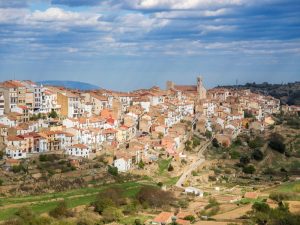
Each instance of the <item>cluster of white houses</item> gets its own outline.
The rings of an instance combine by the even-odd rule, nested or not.
[[[237,90],[217,88],[206,91],[202,83],[202,78],[198,77],[196,85],[177,85],[169,81],[165,90],[156,87],[134,91],[128,93],[105,90],[82,91],[66,89],[62,87],[44,86],[28,81],[11,80],[0,83],[0,140],[5,149],[7,157],[17,159],[25,158],[31,155],[46,152],[60,152],[69,155],[88,158],[95,154],[110,149],[115,157],[114,164],[121,171],[127,171],[135,164],[142,160],[146,162],[157,159],[158,153],[157,149],[162,149],[169,155],[176,157],[183,157],[182,143],[187,139],[188,126],[192,125],[198,132],[203,133],[207,130],[215,132],[219,142],[225,145],[229,145],[231,140],[237,136],[243,128],[261,130],[275,121],[269,116],[280,111],[280,101],[271,97],[255,94],[247,90]],[[54,114],[48,118],[49,113]]]

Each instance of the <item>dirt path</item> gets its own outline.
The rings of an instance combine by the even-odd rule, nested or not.
[[[181,176],[177,182],[175,186],[181,188],[182,188],[184,182],[188,179],[191,174],[193,170],[197,169],[201,164],[205,162],[205,157],[204,159],[203,153],[207,148],[210,145],[211,141],[212,140],[208,140],[203,146],[201,146],[198,152],[198,157],[199,159],[195,162],[190,165],[187,169]]]

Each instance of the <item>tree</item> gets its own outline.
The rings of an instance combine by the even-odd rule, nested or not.
[[[217,139],[215,137],[212,141],[212,145],[217,148],[221,147],[220,146],[220,145]]]
[[[108,173],[114,176],[118,176],[118,168],[113,166],[110,166],[109,164],[108,169]]]
[[[67,203],[65,201],[61,201],[54,209],[49,212],[49,214],[51,217],[58,218],[69,217],[73,216],[72,212],[67,208]]]
[[[102,214],[102,213],[107,207],[111,207],[115,205],[114,204],[112,200],[106,197],[103,198],[101,195],[101,197],[97,197],[96,199],[97,200],[92,203],[92,206],[94,206],[94,211],[100,213],[98,214]]]
[[[173,166],[170,164],[168,167],[168,171],[170,172],[174,170]]]
[[[273,133],[270,138],[269,141],[269,147],[276,151],[281,152],[279,153],[284,153],[286,149],[286,147],[284,143],[284,139],[280,134],[274,133]]]
[[[138,164],[138,167],[141,169],[143,169],[145,165],[143,161],[141,159]]]
[[[106,223],[114,222],[114,221],[118,222],[121,219],[123,215],[122,210],[115,207],[108,207],[104,209],[102,213],[103,219],[105,222]]]
[[[208,130],[206,130],[205,135],[206,137],[210,139],[212,136],[212,132]]]
[[[240,157],[240,162],[242,165],[246,165],[250,163],[250,158],[246,155]]]
[[[292,214],[289,210],[288,205],[281,203],[279,203],[277,208],[270,208],[268,204],[264,203],[258,203],[258,202],[253,204],[252,209],[252,210],[249,214],[253,224],[254,223],[260,225],[272,224],[273,225],[298,225],[300,220],[300,215],[294,214]]]
[[[255,171],[255,167],[253,165],[250,165],[243,167],[243,172],[247,174],[253,174]]]
[[[134,224],[135,225],[142,225],[142,223],[140,219],[135,219]]]
[[[194,223],[196,219],[193,215],[187,215],[189,216],[185,216],[184,219],[185,220],[187,220],[191,222],[192,223]]]
[[[48,115],[49,118],[54,118],[52,119],[58,118],[58,114],[57,113],[53,108],[50,113]]]
[[[264,140],[260,137],[256,136],[258,137],[255,137],[255,139],[249,141],[248,146],[249,144],[249,147],[253,149],[261,147],[264,145]]]
[[[255,149],[252,153],[251,155],[253,159],[255,159],[257,161],[261,161],[262,160],[264,156],[262,151],[258,149]]]
[[[105,208],[111,207],[120,207],[120,206],[125,204],[126,203],[126,199],[123,196],[123,191],[121,188],[117,187],[112,187],[108,189],[107,189],[102,192],[101,192],[96,196],[96,200],[90,205],[94,206],[94,211],[99,213],[101,215]]]
[[[173,192],[165,191],[153,186],[145,186],[140,189],[141,190],[137,193],[136,197],[138,201],[142,204],[146,204],[150,206],[151,207],[159,207],[167,205],[170,205],[175,199],[175,198],[172,193]]]
[[[28,208],[26,207],[22,207],[24,208],[21,208],[14,214],[18,217],[14,220],[11,220],[4,223],[4,225],[50,225],[52,222],[50,218],[49,218],[38,216],[34,213]]]

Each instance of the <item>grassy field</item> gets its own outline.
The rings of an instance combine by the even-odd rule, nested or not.
[[[12,218],[17,210],[23,206],[27,206],[32,209],[35,213],[39,214],[48,212],[57,206],[58,202],[64,199],[67,203],[69,208],[73,208],[77,206],[84,205],[88,205],[93,202],[97,194],[107,188],[112,187],[119,187],[123,189],[125,197],[134,197],[139,190],[142,184],[135,182],[127,182],[120,184],[112,184],[99,187],[90,187],[73,190],[58,193],[37,195],[35,196],[13,197],[5,198],[0,198],[0,221],[6,220]]]
[[[300,194],[300,181],[294,181],[296,182],[291,182],[285,183],[274,188],[269,189],[268,191],[275,191],[287,193],[295,193]]]
[[[165,170],[166,171],[168,169],[169,165],[170,164],[172,159],[170,158],[171,159],[166,159],[160,160],[158,161],[159,173],[159,174],[163,174]]]

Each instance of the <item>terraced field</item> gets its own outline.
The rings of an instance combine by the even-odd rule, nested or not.
[[[110,187],[119,187],[123,189],[125,197],[132,197],[136,195],[140,188],[143,184],[139,182],[127,182],[119,184],[112,184],[96,187],[89,187],[62,192],[49,194],[45,194],[33,196],[24,196],[16,197],[0,198],[0,221],[6,220],[12,218],[19,208],[26,206],[33,210],[34,213],[40,214],[48,212],[57,206],[61,200],[65,200],[67,203],[69,208],[73,208],[82,205],[88,205],[93,202],[97,194],[102,191]]]

